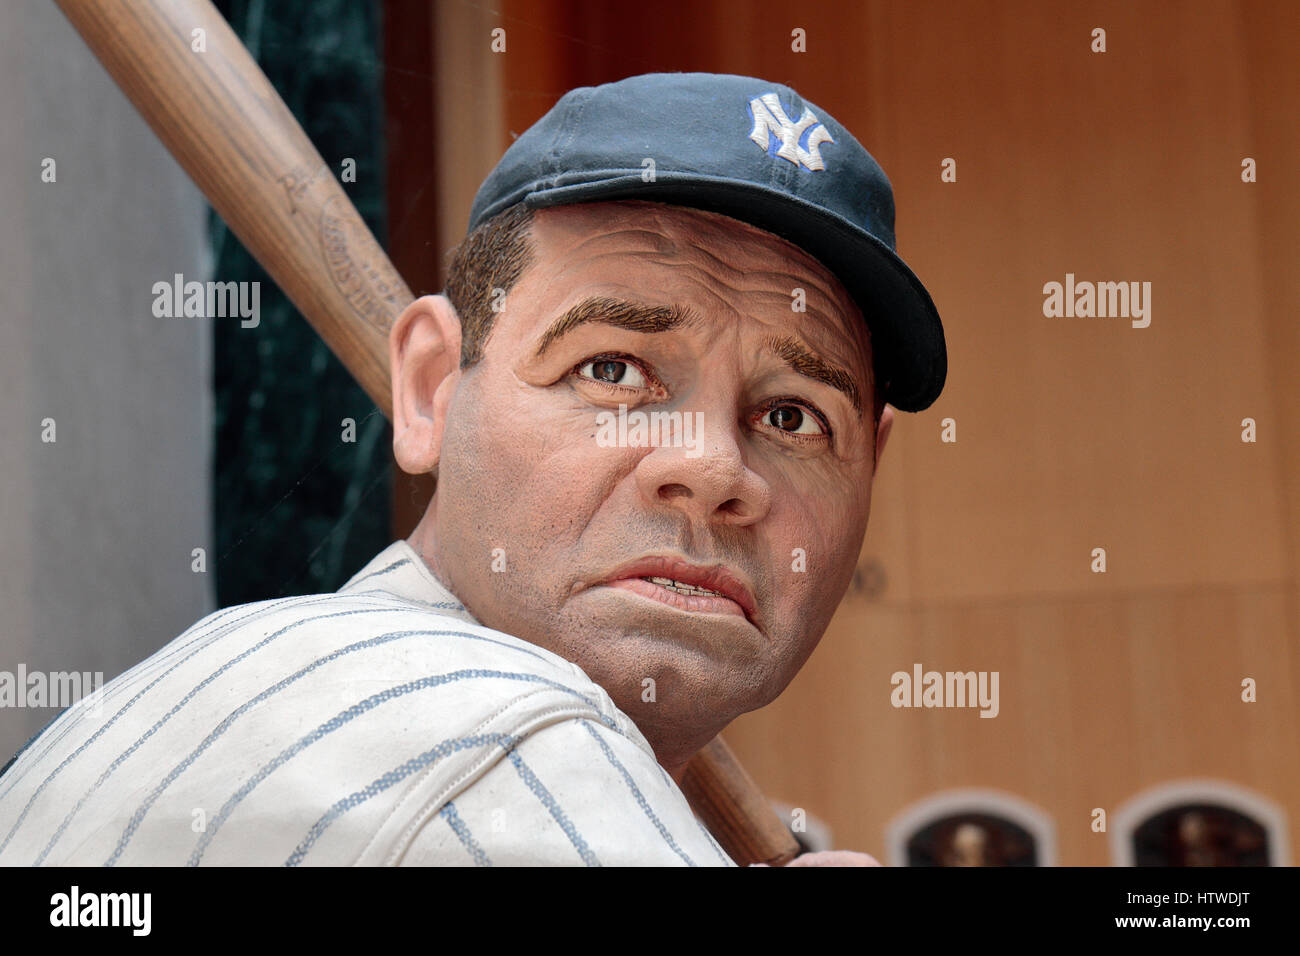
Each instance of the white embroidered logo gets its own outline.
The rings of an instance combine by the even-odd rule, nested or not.
[[[771,141],[774,136],[781,144],[775,155],[814,171],[826,170],[819,149],[821,143],[834,141],[827,129],[806,105],[797,124],[787,114],[776,93],[769,93],[750,101],[749,106],[754,118],[754,125],[749,138],[765,150],[769,150]],[[800,145],[806,131],[806,143]]]

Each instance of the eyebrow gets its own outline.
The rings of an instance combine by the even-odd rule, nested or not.
[[[788,337],[772,337],[764,340],[764,344],[782,359],[788,367],[799,374],[827,385],[840,391],[848,397],[856,411],[861,414],[863,410],[861,395],[853,375],[841,368],[826,361],[812,352],[796,340]]]
[[[657,306],[609,297],[587,297],[569,309],[553,322],[543,335],[534,354],[539,359],[555,341],[582,325],[599,323],[642,333],[657,333],[698,324],[701,317],[691,309],[679,305]],[[792,337],[772,336],[762,343],[773,352],[794,372],[827,385],[845,394],[860,415],[863,410],[861,395],[854,376],[844,369],[824,360]]]
[[[653,306],[626,300],[607,297],[588,297],[569,309],[551,324],[543,336],[535,352],[535,357],[539,359],[555,341],[576,328],[586,324],[600,323],[636,332],[658,333],[698,323],[700,317],[692,310],[678,305],[664,306]]]

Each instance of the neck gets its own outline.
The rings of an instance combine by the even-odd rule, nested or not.
[[[422,559],[432,574],[450,591],[452,590],[448,582],[448,578],[441,571],[437,542],[434,532],[435,526],[433,501],[431,501],[416,526],[406,540],[408,544]],[[459,599],[460,595],[454,595]]]

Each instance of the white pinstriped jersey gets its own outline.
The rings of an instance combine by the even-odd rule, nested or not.
[[[481,626],[439,582],[405,541],[396,541],[337,592],[231,607],[205,618],[161,650],[64,713],[30,743],[0,780],[0,864],[215,865],[636,865],[734,865],[699,822],[633,722],[573,663],[515,637]]]

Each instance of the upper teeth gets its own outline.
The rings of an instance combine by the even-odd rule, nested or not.
[[[671,578],[650,576],[645,579],[660,586],[676,591],[683,594],[692,595],[722,596],[720,592],[684,583]]]

